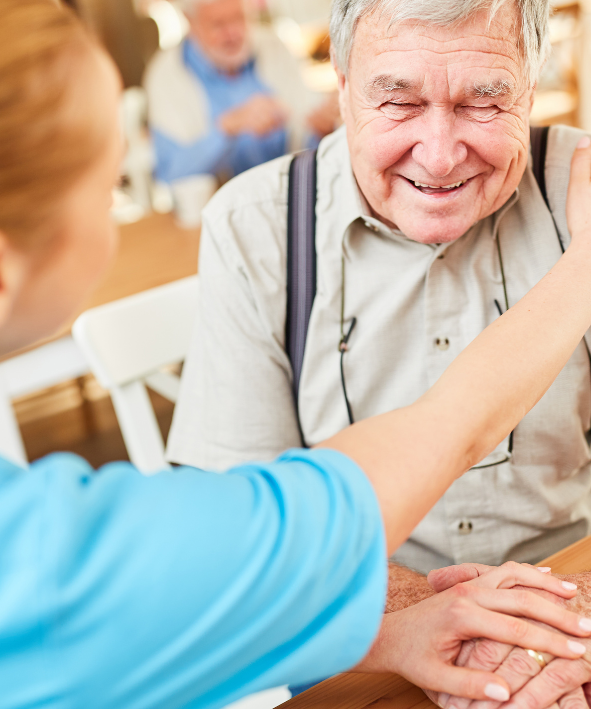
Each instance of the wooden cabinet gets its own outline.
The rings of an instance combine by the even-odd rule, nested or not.
[[[552,52],[542,71],[531,118],[533,124],[544,125],[563,123],[578,126],[591,130],[591,0],[553,0],[553,12],[550,22],[550,37],[552,45]]]

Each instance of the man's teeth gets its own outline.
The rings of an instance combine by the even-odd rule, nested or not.
[[[464,184],[468,180],[465,180],[452,184],[444,186],[434,186],[426,184],[421,183],[414,181],[415,187],[423,187],[433,189],[440,189],[447,190],[451,189],[456,188]]]

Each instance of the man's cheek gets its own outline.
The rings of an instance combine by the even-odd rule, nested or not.
[[[412,141],[405,133],[400,126],[389,120],[381,118],[375,118],[356,134],[352,141],[352,152],[358,160],[363,162],[375,173],[380,173],[386,171],[397,163],[409,152],[413,145]]]

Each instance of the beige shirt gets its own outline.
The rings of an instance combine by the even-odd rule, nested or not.
[[[410,404],[435,382],[454,358],[499,314],[494,301],[505,304],[495,234],[499,233],[510,306],[515,303],[559,260],[561,250],[552,219],[528,167],[516,193],[500,211],[478,223],[456,242],[445,245],[425,245],[412,241],[369,216],[351,170],[345,134],[342,129],[322,141],[318,161],[317,243],[318,265],[317,292],[311,316],[301,380],[299,407],[305,443],[312,446],[348,425],[339,369],[340,314],[342,287],[341,261],[345,255],[345,319],[358,318],[345,359],[348,394],[356,420]],[[237,176],[216,195],[204,213],[200,266],[201,283],[199,317],[194,343],[187,362],[167,453],[172,461],[218,470],[253,459],[267,460],[300,441],[291,390],[291,370],[284,346],[286,299],[286,227],[289,156]],[[591,516],[590,451],[584,434],[590,429],[591,403],[590,360],[583,341],[546,395],[516,428],[511,462],[470,471],[453,485],[396,555],[400,562],[424,572],[444,564],[470,561],[497,564],[509,559],[534,562],[588,533]],[[547,165],[548,193],[565,245],[570,241],[564,212],[570,159],[581,132],[561,126],[551,131]],[[506,440],[488,461],[501,460],[509,447]],[[396,460],[391,460],[392,475],[396,476]]]

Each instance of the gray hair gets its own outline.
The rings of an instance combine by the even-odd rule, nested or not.
[[[336,64],[342,72],[347,74],[357,23],[365,16],[376,11],[388,16],[391,24],[407,20],[436,24],[443,26],[464,21],[475,12],[488,10],[490,22],[507,0],[333,0],[331,10],[330,33]],[[516,2],[521,18],[520,28],[515,28],[516,39],[525,63],[525,75],[531,86],[536,82],[541,68],[548,55],[550,48],[548,23],[550,9],[548,0],[511,0]]]

